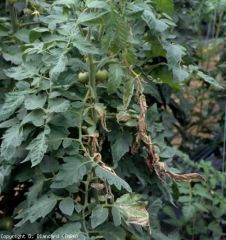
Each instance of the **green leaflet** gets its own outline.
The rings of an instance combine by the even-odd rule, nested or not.
[[[27,157],[22,161],[25,162],[29,160],[31,160],[32,164],[32,167],[36,166],[38,164],[42,161],[43,158],[45,153],[46,153],[48,146],[47,141],[47,137],[45,133],[46,132],[41,132],[36,138],[32,140],[30,144],[28,145],[26,149],[29,150],[30,150]]]
[[[73,45],[73,46],[77,48],[82,54],[88,54],[86,53],[93,54],[101,54],[101,53],[98,48],[94,47],[89,41],[85,40],[84,39],[84,38],[77,36],[73,39],[72,43]]]
[[[50,102],[49,109],[46,110],[46,112],[50,112],[51,113],[55,112],[59,113],[60,112],[64,112],[70,107],[70,103],[69,101],[62,98],[53,98],[55,99],[51,99]]]
[[[111,147],[112,151],[113,160],[114,162],[118,162],[124,155],[125,153],[129,152],[129,150],[132,145],[132,135],[128,132],[122,132],[120,133],[119,133],[115,142]]]
[[[39,108],[43,108],[44,105],[47,99],[47,97],[46,96],[42,94],[37,94],[39,95],[27,95],[25,100],[24,105],[27,110],[33,110]]]
[[[13,67],[6,70],[4,70],[4,71],[7,76],[16,80],[21,80],[29,78],[31,78],[37,74],[38,74],[38,70],[39,71],[37,67],[33,65],[27,63],[23,63],[23,64],[17,67]]]
[[[120,227],[115,227],[113,223],[107,223],[102,225],[95,230],[97,230],[99,235],[104,237],[105,239],[110,240],[120,240],[125,239],[126,234],[124,230]]]
[[[196,210],[194,206],[190,204],[188,205],[183,206],[182,210],[184,218],[186,222],[190,220],[192,218],[193,218],[196,212]]]
[[[37,200],[34,205],[29,208],[26,209],[20,214],[15,218],[20,219],[22,218],[22,220],[14,226],[21,227],[25,222],[29,220],[32,223],[41,217],[43,218],[54,208],[57,203],[57,200],[59,200],[59,197],[51,193],[48,193],[43,195],[38,199]]]
[[[20,125],[18,124],[14,126],[13,126],[7,130],[5,134],[3,136],[3,140],[1,146],[1,156],[6,160],[10,160],[14,155],[17,147],[22,143],[23,139],[23,135],[20,131]]]
[[[163,48],[167,51],[166,56],[169,69],[171,69],[175,67],[178,67],[179,62],[183,61],[182,60],[182,56],[185,55],[186,51],[186,48],[181,45],[177,44],[173,44],[166,42],[168,41],[163,41],[162,44],[163,44]]]
[[[173,0],[153,0],[153,2],[155,5],[156,9],[163,12],[167,14],[171,17],[173,17],[174,11],[174,4]]]
[[[27,91],[23,91],[19,92],[19,91],[17,92],[11,92],[6,94],[6,97],[5,102],[0,110],[0,121],[4,120],[8,118],[14,113],[17,108],[21,106],[21,105],[24,101]]]
[[[74,210],[74,202],[72,198],[68,197],[64,199],[59,203],[59,207],[62,212],[63,213],[67,215],[71,216]]]
[[[116,92],[116,91],[119,87],[122,81],[125,76],[124,72],[121,66],[122,65],[115,63],[117,64],[110,64],[109,66],[109,70],[108,87],[108,94],[112,94]]]
[[[37,127],[43,126],[45,121],[44,117],[45,115],[45,114],[42,109],[37,109],[33,111],[32,111],[24,117],[21,123],[21,126],[29,122],[32,122],[33,125]]]
[[[85,163],[86,159],[82,156],[77,154],[77,155],[69,157],[65,157],[64,159],[65,163],[61,165],[59,171],[55,177],[54,176],[53,182],[51,185],[52,188],[64,188],[68,186],[78,182],[83,179],[83,177],[86,173],[87,169]]]
[[[113,206],[112,209],[112,213],[113,219],[115,226],[120,226],[121,224],[121,218],[119,209],[117,207]]]
[[[92,211],[91,218],[90,216],[91,221],[91,225],[92,229],[94,229],[101,224],[107,219],[108,215],[108,210],[107,208],[103,208],[101,205],[97,205]]]
[[[95,172],[98,177],[103,180],[107,181],[110,185],[114,184],[117,188],[117,189],[121,190],[122,187],[126,189],[129,193],[130,192],[132,191],[130,187],[124,180],[119,177],[114,173],[107,170],[99,166],[98,165],[95,169]]]
[[[34,205],[37,200],[37,198],[40,192],[42,191],[44,182],[45,179],[43,175],[36,177],[35,182],[34,180],[34,184],[33,186],[29,188],[29,190],[27,194],[27,198],[28,206],[29,207],[33,205]]]
[[[122,19],[119,19],[117,23],[117,26],[114,39],[112,43],[116,45],[116,48],[123,50],[125,49],[127,40],[129,36],[130,28],[129,24]]]
[[[57,239],[64,240],[65,240],[65,236],[70,236],[71,233],[73,237],[80,240],[85,239],[85,236],[81,233],[80,228],[81,230],[81,224],[77,222],[70,222],[63,225],[63,226],[59,228],[51,234],[54,236],[59,235],[59,238]],[[67,234],[69,235],[64,235]]]
[[[126,82],[125,80],[124,87],[123,102],[123,108],[126,109],[127,109],[127,108],[129,105],[134,92],[134,80],[132,78],[128,79]]]
[[[213,85],[222,89],[224,89],[224,87],[223,87],[213,78],[207,75],[200,71],[199,72],[198,70],[197,75],[205,81]]]

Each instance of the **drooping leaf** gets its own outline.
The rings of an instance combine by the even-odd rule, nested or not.
[[[59,171],[55,177],[54,176],[53,182],[51,185],[52,188],[64,188],[68,186],[78,182],[83,179],[83,177],[86,173],[87,169],[84,163],[85,163],[86,159],[80,155],[76,154],[78,155],[73,156],[64,158],[65,163],[61,165]]]
[[[101,205],[97,205],[92,211],[91,218],[90,216],[91,221],[91,225],[92,229],[94,229],[101,224],[107,219],[108,215],[108,210],[107,208],[103,208]]]
[[[98,177],[103,180],[108,182],[110,185],[114,184],[117,188],[117,189],[121,190],[122,187],[126,189],[129,193],[130,192],[132,191],[130,187],[124,180],[119,177],[113,172],[108,171],[108,170],[103,168],[99,166],[98,165],[95,169],[95,172]]]
[[[67,215],[71,216],[74,210],[74,202],[72,198],[68,197],[64,199],[59,203],[59,207],[62,212]]]
[[[225,88],[221,86],[215,79],[210,76],[207,75],[200,71],[197,71],[197,75],[205,81],[213,85],[222,89],[223,89]]]
[[[42,161],[43,158],[45,153],[46,153],[48,146],[47,141],[47,137],[45,133],[46,132],[41,132],[36,138],[32,140],[30,144],[28,145],[26,149],[29,150],[30,150],[27,157],[22,161],[24,162],[30,160],[31,160],[32,164],[32,167],[36,166],[38,164]]]
[[[26,93],[26,91],[20,91],[22,92],[17,91],[19,92],[11,92],[6,94],[6,97],[5,102],[0,110],[0,121],[4,120],[10,117],[15,111],[24,101]]]
[[[119,133],[115,142],[111,147],[112,151],[112,154],[114,162],[115,162],[119,161],[124,154],[128,152],[132,144],[132,135],[128,132],[123,132]]]
[[[48,193],[43,195],[36,201],[35,201],[34,205],[29,208],[22,211],[16,218],[18,219],[22,218],[22,220],[14,226],[21,227],[25,222],[29,220],[32,223],[41,217],[43,218],[54,208],[57,203],[57,200],[60,198],[55,195],[51,193]]]
[[[123,69],[122,70],[121,65],[116,63],[117,64],[110,64],[109,67],[109,72],[108,85],[108,89],[107,89],[109,94],[114,94],[120,85],[125,75]]]
[[[21,145],[21,144],[23,140],[23,136],[21,132],[20,134],[20,125],[18,124],[14,126],[13,126],[6,131],[6,132],[3,136],[3,140],[1,144],[1,156],[6,160],[10,160],[14,155],[16,151],[16,148]]]

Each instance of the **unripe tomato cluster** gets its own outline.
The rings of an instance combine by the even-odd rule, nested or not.
[[[103,70],[98,70],[96,74],[96,81],[103,82],[107,80],[108,78],[109,73],[108,72],[106,69],[101,69]],[[87,72],[81,72],[78,74],[78,78],[81,83],[86,84],[88,83],[89,79],[89,73]]]

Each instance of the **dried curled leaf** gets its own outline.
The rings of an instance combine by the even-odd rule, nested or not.
[[[204,176],[200,174],[196,173],[180,174],[176,174],[168,170],[167,165],[163,162],[158,162],[154,164],[154,168],[156,173],[161,180],[163,180],[164,174],[165,173],[172,179],[176,180],[174,181],[192,182],[197,182],[202,180],[206,180]]]
[[[101,123],[102,126],[105,131],[110,132],[110,130],[108,130],[106,123],[106,119],[105,112],[98,109],[97,110],[98,112],[100,117]]]

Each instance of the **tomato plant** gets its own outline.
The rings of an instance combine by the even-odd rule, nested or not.
[[[203,72],[195,63],[190,55],[188,48],[173,35],[176,25],[174,21],[174,5],[172,0],[156,1],[104,1],[100,0],[92,1],[60,0],[56,1],[30,1],[25,3],[26,15],[15,14],[19,5],[10,10],[10,26],[6,17],[1,20],[1,69],[0,125],[2,136],[0,166],[0,187],[5,196],[19,184],[27,187],[25,195],[21,197],[12,209],[6,208],[7,214],[14,217],[15,225],[12,232],[16,234],[30,234],[51,233],[59,236],[63,239],[64,234],[76,234],[79,239],[91,240],[98,239],[126,240],[126,235],[142,240],[157,239],[171,239],[171,235],[180,236],[180,229],[170,233],[161,228],[159,211],[166,205],[174,204],[180,193],[179,181],[190,182],[202,182],[205,178],[202,174],[189,172],[179,174],[177,169],[169,168],[170,161],[180,155],[174,147],[169,144],[169,140],[173,133],[174,119],[179,118],[174,112],[173,95],[180,95],[187,80],[195,75],[216,86],[222,87],[217,81]]]

